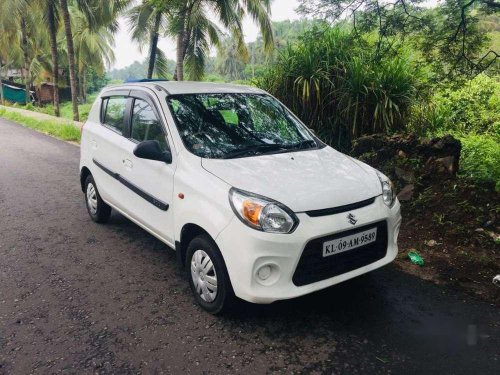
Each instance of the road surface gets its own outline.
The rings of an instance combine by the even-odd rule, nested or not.
[[[306,297],[265,306],[244,304],[230,315],[215,317],[204,312],[195,305],[184,275],[177,267],[173,251],[119,214],[114,213],[108,225],[97,225],[88,217],[79,183],[79,148],[4,120],[0,121],[0,373],[11,374],[46,373],[84,373],[263,374],[267,373],[336,374],[376,373],[467,374],[500,374],[499,310],[495,307],[411,276],[389,266],[365,276]]]

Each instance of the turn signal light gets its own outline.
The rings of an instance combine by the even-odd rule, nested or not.
[[[255,225],[259,225],[259,220],[260,214],[262,210],[262,205],[259,204],[255,202],[253,202],[249,200],[245,200],[243,203],[243,214],[246,218],[248,220],[253,224]]]

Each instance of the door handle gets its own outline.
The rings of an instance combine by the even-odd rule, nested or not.
[[[131,170],[133,167],[133,163],[129,159],[126,159],[122,160],[123,164],[126,169]]]

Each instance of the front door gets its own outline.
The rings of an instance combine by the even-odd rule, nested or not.
[[[154,97],[145,91],[134,90],[130,94],[130,118],[128,122],[128,138],[123,149],[120,175],[129,192],[129,198],[123,203],[128,214],[173,246],[174,242],[174,235],[172,207],[173,186],[176,163],[176,156],[172,149],[173,161],[169,164],[163,162],[138,158],[132,153],[139,142],[147,140],[154,140],[158,142],[163,150],[169,150],[170,148],[166,130],[166,126],[155,104]]]

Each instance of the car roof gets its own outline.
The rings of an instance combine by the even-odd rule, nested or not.
[[[106,89],[130,89],[134,87],[146,87],[158,89],[158,86],[165,90],[171,95],[182,94],[197,94],[220,93],[245,93],[262,94],[266,92],[254,87],[236,84],[220,83],[209,82],[181,81],[152,81],[148,82],[141,81],[143,82],[134,82],[107,86]]]

